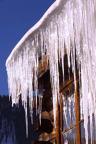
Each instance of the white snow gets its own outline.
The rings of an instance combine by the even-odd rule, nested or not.
[[[27,116],[27,96],[29,96],[30,111],[32,115],[32,110],[33,92],[34,90],[37,98],[38,86],[38,61],[40,54],[42,57],[46,53],[49,61],[50,75],[50,79],[52,90],[53,101],[54,119],[54,123],[56,119],[56,109],[57,99],[59,99],[59,64],[61,64],[63,73],[64,75],[64,56],[66,51],[68,59],[68,66],[72,65],[72,70],[74,74],[74,81],[76,78],[76,74],[75,59],[77,60],[77,64],[80,75],[80,79],[79,83],[80,87],[80,92],[82,109],[82,116],[84,116],[84,124],[85,132],[86,144],[88,144],[88,115],[92,117],[93,112],[96,118],[96,0],[68,0],[66,1],[62,0],[58,0],[52,5],[42,18],[37,25],[30,29],[16,46],[7,60],[6,65],[8,77],[9,93],[12,98],[12,103],[18,103],[19,98],[18,93],[21,93],[25,109]],[[92,118],[89,126],[92,128]],[[91,139],[92,137],[92,130],[91,132]],[[71,63],[69,62],[71,57]]]

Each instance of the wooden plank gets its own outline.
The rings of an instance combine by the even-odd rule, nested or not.
[[[76,144],[81,144],[81,136],[80,123],[79,124],[80,120],[80,105],[79,92],[79,88],[78,81],[76,81],[75,88],[75,108],[76,122]]]
[[[56,143],[59,144],[63,144],[63,137],[62,133],[63,127],[63,103],[62,96],[60,93],[60,98],[61,99],[57,100],[57,104],[56,115]]]

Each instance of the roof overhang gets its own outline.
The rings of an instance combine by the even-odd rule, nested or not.
[[[21,39],[16,45],[13,49],[11,53],[7,59],[6,62],[6,67],[7,65],[10,61],[16,52],[17,54],[19,49],[20,51],[20,48],[23,48],[21,47],[26,41],[27,39],[28,41],[28,38],[33,36],[35,32],[36,33],[40,28],[41,27],[45,24],[46,20],[50,17],[50,15],[54,14],[54,12],[58,9],[61,4],[62,6],[62,2],[63,0],[56,0],[49,8],[43,16],[33,27],[29,29]],[[65,2],[65,4],[67,0],[64,0]],[[63,3],[64,5],[64,2]]]

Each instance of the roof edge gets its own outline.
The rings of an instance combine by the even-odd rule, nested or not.
[[[59,5],[62,0],[56,0],[48,9],[38,22],[24,34],[24,35],[16,45],[13,49],[11,53],[7,59],[6,62],[6,67],[9,61],[10,61],[12,57],[15,53],[25,41],[29,36],[39,28],[40,28],[43,23],[48,16],[57,8],[58,8]]]

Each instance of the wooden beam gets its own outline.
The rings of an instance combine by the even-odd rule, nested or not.
[[[59,103],[57,98],[57,100],[56,113],[56,130],[55,128],[56,134],[56,143],[59,144],[60,144],[60,125],[59,127],[60,122],[59,119],[60,121],[59,115],[60,111],[59,110]]]
[[[63,129],[63,103],[62,94],[60,94],[59,99],[59,101],[57,98],[57,103],[56,116],[56,143],[59,144],[63,144],[63,137],[62,133]]]
[[[81,136],[80,123],[80,104],[79,91],[79,86],[78,81],[76,81],[75,86],[75,109],[76,123],[76,144],[81,144]]]

